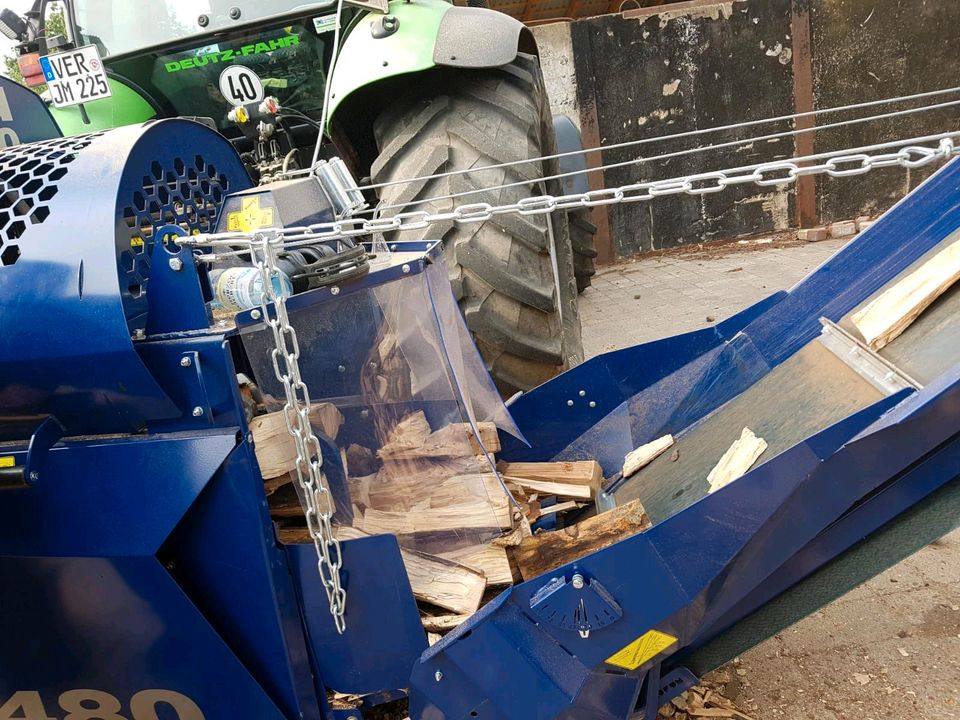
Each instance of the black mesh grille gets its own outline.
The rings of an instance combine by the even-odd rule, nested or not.
[[[178,225],[190,234],[214,230],[218,211],[229,188],[229,179],[198,155],[188,161],[177,157],[170,163],[152,162],[149,175],[142,177],[141,188],[134,192],[129,205],[122,210],[122,218],[129,232],[130,247],[120,253],[120,268],[126,277],[126,286],[133,298],[139,298],[145,293],[149,275],[149,264],[157,230],[164,225]]]
[[[80,151],[103,133],[93,133],[82,136],[50,140],[7,148],[0,154],[0,268],[15,264],[22,254],[21,248],[28,240],[30,227],[44,222],[50,214],[49,203],[59,190],[59,183],[67,173],[69,164],[75,159]]]

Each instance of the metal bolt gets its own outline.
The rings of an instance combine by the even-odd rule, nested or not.
[[[169,261],[169,266],[173,271],[178,272],[182,270],[183,266],[183,262],[178,258],[171,258]]]
[[[443,677],[443,673],[439,670],[437,670],[435,674],[435,679],[438,683],[439,682],[441,681]]]
[[[40,474],[39,476],[39,472],[35,471],[31,471],[29,474],[29,478],[31,482],[35,482],[39,480]]]
[[[203,28],[207,27],[209,23],[209,17],[206,15],[200,15],[197,21],[199,26]]]
[[[585,397],[586,395],[586,391],[584,390],[580,390],[579,392],[579,396],[581,397]]]
[[[571,582],[574,588],[578,590],[583,588],[585,583],[583,576],[578,573],[573,575]]]
[[[145,332],[143,328],[138,328],[134,330],[132,337],[135,340],[141,340],[145,338]]]
[[[338,286],[334,286],[330,288],[330,293],[335,296],[339,294],[340,293],[340,289]]]
[[[365,409],[361,411],[361,417],[364,418],[368,418],[370,413],[368,412],[370,411]]]
[[[571,407],[574,405],[574,401],[572,400],[568,400],[567,402],[567,406]]]
[[[251,318],[254,320],[259,320],[262,316],[262,312],[258,309],[253,309],[251,312]]]
[[[185,356],[181,358],[180,363],[181,367],[188,368],[192,366],[192,360],[189,356]]]
[[[404,274],[408,274],[410,271],[410,267],[408,264],[404,264],[401,269]]]
[[[344,365],[338,365],[338,369],[337,367],[339,373],[345,373],[346,371],[346,369]]]
[[[353,715],[349,715],[346,720],[359,720],[359,718],[357,716]]]
[[[597,404],[596,403],[595,401],[590,401],[589,403],[589,407],[591,408],[595,408]]]
[[[239,7],[232,7],[229,11],[229,17],[233,20],[238,20],[241,16],[241,11]]]
[[[195,417],[202,417],[205,413],[204,409],[200,406],[195,406],[192,411],[192,415]]]

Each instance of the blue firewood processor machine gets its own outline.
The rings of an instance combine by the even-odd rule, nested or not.
[[[957,526],[960,508],[960,291],[947,291],[895,340],[876,353],[857,338],[850,315],[958,237],[960,164],[949,164],[801,283],[709,328],[598,356],[503,407],[455,306],[439,249],[422,243],[374,249],[345,239],[277,251],[275,231],[335,219],[339,209],[311,178],[254,189],[230,143],[197,122],[168,120],[91,135],[25,144],[0,151],[0,641],[0,717],[175,718],[355,718],[407,696],[411,719],[647,718],[712,669]],[[433,431],[451,423],[496,423],[505,461],[598,460],[604,469],[607,506],[640,499],[653,526],[498,594],[458,628],[429,647],[395,533],[332,541],[325,526],[350,525],[362,511],[343,460],[352,444],[376,449],[392,423],[421,411]],[[271,517],[250,428],[251,388],[287,407],[302,495],[317,531],[307,542],[285,542]],[[297,293],[265,288],[268,301],[237,314],[211,313],[210,254],[275,275],[284,261]],[[747,425],[769,444],[759,463],[736,481],[711,494],[706,475]],[[406,551],[487,539],[505,529],[495,521],[465,524],[454,539],[398,532]],[[626,453],[670,432],[676,447],[628,479],[616,477]],[[335,406],[343,419],[338,433],[313,433],[300,421],[320,402]],[[205,246],[188,235],[251,230],[248,244]],[[388,356],[404,367],[404,384],[385,371]],[[361,698],[353,708],[337,707],[333,692]]]

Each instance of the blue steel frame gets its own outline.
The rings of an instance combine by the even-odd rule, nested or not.
[[[29,482],[4,492],[0,504],[0,703],[16,691],[37,689],[50,708],[64,690],[95,687],[119,697],[124,708],[135,693],[152,687],[186,694],[210,717],[344,718],[325,703],[328,686],[385,700],[409,686],[413,718],[651,718],[658,705],[694,681],[682,664],[691,653],[956,477],[960,452],[960,366],[917,391],[903,391],[836,423],[650,529],[540,578],[513,587],[428,650],[395,539],[385,536],[344,543],[348,632],[337,636],[331,626],[310,547],[280,545],[275,538],[235,379],[240,337],[203,329],[201,280],[188,252],[154,245],[145,339],[134,344],[118,286],[115,237],[87,231],[64,243],[41,245],[14,267],[0,269],[0,318],[18,332],[0,346],[0,416],[12,415],[32,392],[30,432],[9,436],[0,453],[19,467],[36,469]],[[550,459],[628,398],[702,355],[745,338],[772,369],[816,336],[821,315],[836,321],[960,226],[960,205],[951,202],[960,181],[960,164],[952,163],[791,292],[781,293],[713,328],[601,356],[520,398],[511,409],[530,447],[503,438],[506,459]],[[64,181],[55,227],[66,227],[101,165],[139,163],[174,146],[199,149],[224,172],[237,159],[217,135],[189,122],[167,121],[108,134],[83,151]],[[604,661],[652,628],[678,638],[677,643],[631,671]],[[573,573],[585,578],[591,620],[556,624],[538,611],[546,601],[569,605]],[[720,367],[721,391],[696,410],[703,416],[757,380]],[[132,188],[106,187],[106,208],[92,201],[86,217],[116,220],[116,207]],[[423,271],[425,257],[406,268],[369,275],[356,288]],[[328,290],[292,298],[291,305],[324,301]],[[59,370],[57,351],[84,366]],[[78,297],[75,269],[82,260],[85,289]],[[137,166],[123,166],[117,177],[145,175]],[[14,310],[29,307],[29,322]]]

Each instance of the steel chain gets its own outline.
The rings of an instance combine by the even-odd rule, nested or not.
[[[282,290],[281,274],[277,262],[278,253],[282,251],[280,232],[264,231],[254,235],[249,245],[253,263],[259,272],[264,287],[260,311],[272,332],[275,346],[270,355],[276,376],[285,389],[284,415],[289,434],[294,438],[297,453],[296,472],[299,485],[302,491],[307,527],[317,553],[319,573],[330,604],[330,610],[338,633],[344,633],[346,592],[342,586],[340,572],[342,565],[341,549],[331,524],[335,508],[323,471],[321,446],[310,424],[311,401],[308,388],[302,378],[299,365],[300,350],[296,332],[290,324],[286,306],[286,297]]]
[[[679,195],[699,196],[719,192],[734,186],[753,184],[763,187],[794,184],[799,178],[820,175],[847,177],[863,175],[874,169],[896,166],[915,169],[952,157],[960,152],[951,138],[944,138],[937,147],[909,146],[894,152],[872,155],[861,153],[836,155],[818,164],[807,164],[800,161],[775,161],[740,170],[716,171],[669,179],[645,182],[569,195],[528,197],[511,204],[496,206],[486,203],[461,204],[449,211],[433,213],[422,210],[402,212],[387,218],[366,219],[358,217],[305,227],[278,229],[285,248],[345,237],[354,237],[397,230],[422,229],[431,224],[454,221],[461,224],[483,222],[502,214],[538,215],[583,207],[593,207],[651,201],[656,198]],[[223,246],[246,242],[244,235],[228,234],[195,236],[182,240],[184,244],[215,246]]]

